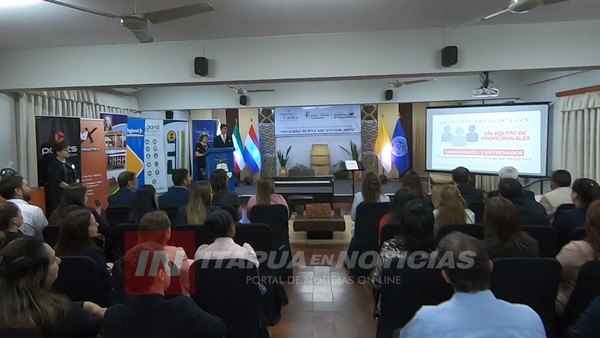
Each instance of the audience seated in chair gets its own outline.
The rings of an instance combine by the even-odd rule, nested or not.
[[[135,173],[130,171],[125,171],[120,173],[117,179],[119,189],[114,192],[113,194],[108,197],[108,203],[109,207],[126,207],[131,208],[134,206],[135,198],[135,192],[138,186],[138,180]]]
[[[581,338],[600,337],[600,295],[594,299],[594,300],[586,309],[581,315],[576,323],[569,329],[568,334],[568,338]]]
[[[173,186],[165,193],[160,196],[158,206],[159,204],[160,209],[176,209],[184,207],[188,204],[189,194],[189,188],[192,182],[192,177],[187,169],[179,168],[181,169],[175,169],[172,175]]]
[[[600,296],[600,260],[592,260],[582,265],[579,271],[575,285],[570,297],[560,318],[559,317],[562,330],[569,327],[569,326],[574,325],[577,320],[585,310],[593,301],[596,297]]]
[[[206,181],[202,181],[191,187],[190,194],[187,206],[178,209],[175,225],[185,225],[190,224],[199,225],[203,224],[208,214],[215,210],[219,210],[220,208],[212,205],[212,189],[210,183]]]
[[[553,220],[557,209],[560,205],[573,203],[572,196],[572,191],[570,187],[571,183],[571,174],[566,170],[557,170],[552,173],[550,185],[552,190],[542,195],[542,196],[539,202],[545,209],[551,221]]]
[[[485,205],[484,224],[485,242],[489,258],[494,259],[500,257],[540,257],[538,242],[521,229],[521,222],[515,206],[511,201],[500,196],[488,198]]]
[[[519,177],[517,169],[511,166],[507,166],[502,168],[501,168],[498,174],[499,179],[502,180],[506,178],[514,179],[518,181]],[[535,195],[532,191],[523,189],[523,197],[531,200],[535,200]],[[489,192],[487,197],[489,198],[493,197],[500,196],[499,190],[494,190]]]
[[[211,315],[199,308],[190,297],[180,296],[170,299],[165,299],[165,290],[169,287],[171,280],[171,270],[168,264],[158,264],[156,273],[140,276],[136,273],[142,252],[147,252],[149,257],[165,254],[164,245],[152,242],[146,242],[129,249],[124,258],[125,290],[132,300],[130,305],[117,304],[110,307],[105,314],[103,329],[103,337],[109,338],[114,337],[220,337],[224,336],[226,328],[224,322],[219,318]]]
[[[6,245],[17,238],[25,236],[24,234],[19,231],[19,227],[23,224],[23,217],[21,211],[18,206],[11,202],[6,202],[0,205],[0,249]]]
[[[438,207],[432,211],[435,218],[434,236],[438,234],[439,229],[448,224],[475,224],[475,215],[473,211],[469,209],[467,203],[456,186],[452,185],[445,185],[440,192],[440,199]]]
[[[289,208],[287,203],[285,199],[282,195],[274,193],[274,183],[272,178],[268,177],[261,177],[257,183],[257,191],[256,195],[252,195],[249,199],[247,203],[246,210],[246,214],[250,215],[252,208],[256,205],[267,205],[280,204],[285,206],[288,210],[289,215]]]
[[[141,219],[145,214],[153,211],[158,210],[158,197],[154,186],[150,185],[144,185],[139,188],[136,194],[134,205],[132,210],[131,217],[130,221],[136,224],[138,224]]]
[[[562,211],[556,214],[552,226],[558,230],[559,243],[562,245],[566,243],[568,238],[574,230],[584,225],[586,215],[586,211],[589,205],[594,201],[600,198],[600,186],[593,180],[586,178],[582,178],[574,181],[572,188],[572,197],[575,208]]]
[[[16,175],[7,177],[0,181],[0,196],[8,202],[11,202],[17,205],[21,211],[23,218],[23,223],[19,230],[24,234],[28,236],[33,236],[41,240],[43,228],[47,226],[48,222],[41,208],[37,206],[29,204],[28,201],[31,200],[31,194],[32,190],[29,186],[27,180],[21,176]]]
[[[528,306],[519,304],[513,304],[497,299],[489,289],[493,264],[489,259],[484,242],[455,231],[441,240],[438,247],[438,255],[448,255],[453,258],[450,264],[442,264],[442,275],[445,280],[454,287],[455,292],[453,297],[448,301],[435,306],[423,306],[409,323],[401,330],[399,337],[406,338],[453,337],[496,337],[500,338],[519,337],[546,337],[544,327],[539,315]],[[467,253],[470,257],[468,266],[459,263]]]
[[[475,188],[472,184],[472,176],[469,170],[464,167],[457,167],[452,172],[452,178],[459,190],[462,197],[467,202],[468,208],[475,213],[475,222],[481,222],[483,215],[483,211],[485,192],[482,190]]]
[[[402,208],[406,202],[412,200],[417,199],[415,192],[411,189],[407,187],[403,186],[394,195],[390,204],[390,211],[382,217],[379,223],[379,231],[378,242],[381,246],[382,242],[381,234],[383,228],[386,224],[393,223],[400,224],[401,218],[401,214]]]
[[[522,185],[516,179],[507,178],[500,181],[498,187],[501,196],[510,200],[516,207],[522,224],[530,226],[534,225],[545,226],[549,225],[549,222],[547,214],[543,206],[534,200],[524,197]]]
[[[600,201],[593,201],[587,209],[585,225],[587,230],[586,239],[578,241],[571,241],[562,248],[556,258],[562,266],[562,280],[556,300],[556,311],[560,316],[572,293],[581,266],[587,262],[596,259],[600,256]]]
[[[380,180],[375,173],[369,172],[363,177],[361,192],[357,192],[354,196],[351,212],[351,218],[354,222],[356,219],[356,211],[359,204],[364,203],[374,203],[389,202],[390,200],[388,196],[382,193]]]
[[[60,258],[56,256],[52,248],[40,240],[32,237],[25,237],[14,240],[4,247],[0,253],[0,317],[0,336],[11,336],[15,330],[29,330],[38,332],[41,337],[96,337],[100,332],[105,309],[91,302],[70,302],[68,298],[50,291],[51,286],[57,278],[59,271]]]
[[[232,216],[235,222],[240,220],[242,216],[241,203],[239,196],[235,193],[228,190],[228,181],[229,179],[225,170],[221,169],[218,169],[211,174],[210,181],[213,193],[213,205],[221,207],[234,213]]]
[[[425,192],[423,188],[423,184],[422,184],[420,175],[416,171],[410,170],[402,176],[402,187],[410,189],[414,192],[416,198],[421,199],[428,200],[430,203],[431,201]]]

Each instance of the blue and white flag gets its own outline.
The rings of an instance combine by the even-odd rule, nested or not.
[[[409,148],[408,141],[406,138],[404,130],[400,116],[399,115],[391,141],[392,161],[398,170],[399,174],[402,175],[410,169],[410,165]]]

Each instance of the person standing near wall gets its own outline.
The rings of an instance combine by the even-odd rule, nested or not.
[[[195,150],[195,154],[197,165],[196,167],[198,171],[196,175],[199,181],[206,180],[206,171],[205,173],[206,165],[206,153],[209,147],[208,142],[208,135],[203,133],[199,136],[199,141],[196,145]]]
[[[71,184],[80,182],[76,175],[75,166],[68,162],[69,155],[68,145],[64,143],[59,143],[53,146],[52,151],[55,157],[49,160],[47,169],[48,173],[48,189],[46,193],[47,214],[51,214],[53,210],[57,207],[60,201],[63,190],[71,185]]]

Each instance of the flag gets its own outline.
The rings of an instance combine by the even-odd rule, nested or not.
[[[238,173],[245,168],[245,163],[244,159],[243,152],[244,151],[239,130],[239,124],[237,119],[234,128],[232,137],[234,145],[235,150],[234,151],[234,164],[235,162],[234,173]]]
[[[257,136],[253,126],[252,121],[250,127],[244,143],[245,149],[244,153],[245,161],[250,167],[253,174],[261,170],[261,156],[259,144]]]
[[[375,152],[381,164],[385,171],[390,172],[392,169],[392,159],[390,139],[382,119],[380,119],[377,138],[376,139]]]
[[[392,159],[394,164],[398,170],[399,174],[402,175],[410,169],[410,165],[409,148],[400,116],[399,115],[397,121],[391,142],[392,155]]]

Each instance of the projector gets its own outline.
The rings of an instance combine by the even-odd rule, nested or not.
[[[472,97],[475,98],[489,98],[498,97],[500,92],[498,88],[486,87],[483,87],[475,89],[472,92]]]

